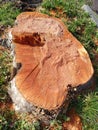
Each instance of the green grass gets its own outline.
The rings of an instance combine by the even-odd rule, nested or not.
[[[94,92],[90,93],[86,95],[78,97],[77,101],[75,101],[75,100],[71,102],[70,106],[71,108],[74,107],[79,115],[82,119],[83,126],[83,130],[97,130],[98,128],[98,92]]]
[[[84,129],[87,130],[92,129],[93,130],[97,130],[98,128],[98,92],[94,92],[96,93],[87,94],[89,95],[85,96],[85,99],[83,101],[82,110],[80,114],[81,118],[82,117],[84,125]]]
[[[9,25],[13,25],[14,21],[16,17],[20,12],[20,10],[14,6],[14,4],[10,2],[6,2],[8,3],[2,4],[0,6],[0,25],[8,26]]]
[[[1,52],[0,50],[0,102],[3,102],[7,100],[8,98],[7,89],[8,81],[10,77],[10,68],[11,64],[10,66],[11,60],[11,59],[8,52],[6,50],[2,50]]]
[[[0,115],[0,130],[40,130],[40,125],[38,121],[34,122],[32,120],[28,120],[27,117],[27,115],[25,114],[15,115],[17,114],[13,111],[7,110],[3,111],[2,111]]]

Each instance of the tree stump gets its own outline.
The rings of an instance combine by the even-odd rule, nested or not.
[[[17,23],[13,28],[9,36],[12,37],[12,43],[13,65],[16,70],[16,74],[13,78],[11,82],[11,88],[9,89],[9,93],[14,103],[16,110],[23,112],[32,112],[32,114],[38,118],[43,120],[47,120],[54,119],[61,111],[65,112],[69,103],[71,98],[75,95],[79,94],[82,90],[86,90],[87,88],[91,87],[92,83],[92,79],[94,71],[88,54],[84,48],[78,40],[69,32],[65,26],[59,19],[47,16],[47,15],[35,12],[24,12],[18,16],[16,21]]]

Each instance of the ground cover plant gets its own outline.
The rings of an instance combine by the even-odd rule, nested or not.
[[[95,23],[92,22],[88,14],[84,12],[81,8],[85,1],[83,0],[44,0],[42,4],[42,7],[41,12],[50,15],[60,18],[67,26],[69,30],[84,46],[90,55],[95,71],[95,75],[96,85],[95,83],[96,89],[92,92],[91,92],[86,95],[81,95],[77,100],[73,100],[70,105],[68,109],[75,107],[82,120],[83,124],[83,130],[98,130],[98,86],[97,81],[98,83],[98,44],[98,30],[96,27]],[[10,67],[11,59],[9,55],[9,50],[5,49],[1,49],[0,52],[0,130],[38,130],[42,129],[40,124],[37,120],[32,118],[31,114],[18,114],[13,111],[14,110],[10,108],[11,106],[6,104],[10,103],[11,105],[11,100],[7,93],[8,85],[8,81],[10,78]],[[8,3],[1,4],[0,7],[0,26],[6,26],[13,25],[13,23],[16,17],[20,12],[20,10],[14,6],[12,2],[6,2]],[[51,127],[54,127],[55,130],[62,130],[62,121],[66,121],[70,120],[67,116],[62,116],[60,121],[59,119],[51,121]],[[2,40],[1,42],[0,44],[2,44]]]
[[[4,51],[5,50],[0,48],[1,49],[0,52],[0,87],[1,85],[0,90],[0,102],[3,102],[4,99],[4,102],[7,98],[7,90],[6,85],[10,77],[9,76],[10,72],[9,68],[10,64],[9,66],[10,61],[8,60],[9,58],[8,52]]]
[[[13,25],[14,21],[16,17],[20,12],[20,10],[16,8],[12,2],[7,2],[5,3],[0,5],[0,25],[5,25],[5,26],[9,25]]]

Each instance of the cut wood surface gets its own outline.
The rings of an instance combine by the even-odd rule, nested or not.
[[[82,85],[88,82],[92,77],[94,72],[93,73],[93,68],[88,54],[84,48],[78,40],[69,32],[65,26],[59,19],[51,17],[48,16],[40,13],[34,12],[24,12],[17,17],[16,23],[17,23],[12,30],[12,37],[13,43],[11,43],[15,45],[15,62],[17,63],[21,63],[21,67],[15,77],[15,80],[16,86],[25,99],[32,104],[38,107],[49,110],[53,110],[57,109],[67,100],[68,92],[68,87],[70,84],[72,88]]]

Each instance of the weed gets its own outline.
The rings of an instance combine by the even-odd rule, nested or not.
[[[65,1],[63,0],[46,0],[42,3],[42,7],[46,8],[47,10],[56,9],[58,7],[60,7],[64,5]]]
[[[83,123],[83,130],[97,130],[98,128],[98,92],[93,92],[85,96],[81,97],[78,98],[77,103],[76,101],[70,104],[73,105],[70,107],[74,107],[72,106],[76,107],[76,109],[78,113],[82,119]]]
[[[96,92],[94,93],[88,94],[85,98],[85,100],[83,102],[84,106],[82,110],[81,116],[83,120],[84,125],[84,129],[86,130],[86,129],[90,130],[89,129],[97,130],[98,128],[98,93]]]
[[[50,12],[48,10],[44,9],[45,10],[41,10],[41,14],[42,13],[46,14],[50,16]]]
[[[52,120],[50,123],[50,127],[56,130],[62,130],[62,122],[59,120]]]
[[[14,21],[16,17],[20,12],[20,10],[14,6],[15,5],[10,2],[6,2],[8,3],[2,4],[0,6],[0,25],[6,25],[4,26],[13,25]]]
[[[4,110],[6,111],[2,111],[0,115],[0,130],[40,130],[40,125],[38,121],[37,123],[37,121],[33,123],[32,121],[28,121],[27,119],[27,115],[25,115],[21,114],[16,116],[15,112],[10,110]]]
[[[10,77],[10,66],[11,58],[9,57],[9,53],[7,51],[3,50],[4,51],[0,51],[0,102],[5,102],[3,101],[7,100],[8,96],[7,91],[7,87],[8,81]]]

